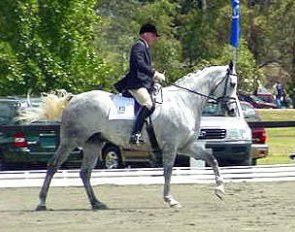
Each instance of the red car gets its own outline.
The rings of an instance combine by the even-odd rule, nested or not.
[[[250,94],[239,93],[238,96],[238,97],[240,101],[244,101],[250,103],[254,108],[265,109],[273,109],[277,108],[276,104],[268,102],[263,101],[262,99],[254,95]]]
[[[252,143],[251,150],[252,164],[256,166],[257,160],[257,159],[266,157],[268,155],[268,151],[269,149],[267,143],[266,145],[267,136],[266,132],[264,128],[251,128],[252,134]],[[251,104],[247,102],[241,101],[240,103],[245,119],[247,122],[252,121],[259,121],[261,120],[257,114],[254,108]]]
[[[272,94],[270,93],[258,93],[254,96],[260,97],[259,98],[268,103],[272,103],[273,104],[274,102],[274,98]]]

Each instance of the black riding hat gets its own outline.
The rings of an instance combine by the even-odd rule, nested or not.
[[[156,27],[154,25],[147,23],[148,24],[143,24],[140,29],[139,34],[142,34],[146,32],[149,32],[153,33],[158,37],[160,36],[157,31]]]

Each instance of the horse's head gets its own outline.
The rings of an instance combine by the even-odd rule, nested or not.
[[[221,76],[216,84],[212,92],[212,93],[217,99],[221,104],[227,111],[230,115],[231,114],[235,113],[236,105],[234,104],[236,101],[237,95],[236,97],[237,81],[237,76],[235,72],[234,66],[232,61],[231,61],[226,70],[226,71],[220,74]]]

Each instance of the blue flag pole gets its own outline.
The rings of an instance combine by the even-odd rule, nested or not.
[[[239,44],[239,36],[240,32],[239,25],[239,0],[231,0],[232,12],[231,27],[230,44],[233,48],[233,62],[235,67],[236,59],[236,54],[237,48]]]

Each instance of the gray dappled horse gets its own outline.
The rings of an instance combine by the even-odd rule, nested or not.
[[[200,127],[200,122],[203,108],[209,96],[213,95],[226,106],[231,106],[230,102],[236,98],[237,77],[233,72],[233,64],[227,66],[212,66],[196,72],[191,73],[176,82],[171,86],[163,88],[163,103],[157,105],[155,110],[151,117],[157,141],[161,150],[165,184],[164,185],[164,200],[170,207],[178,207],[181,205],[170,195],[170,183],[174,162],[177,154],[182,154],[197,158],[202,158],[212,167],[215,175],[216,185],[215,193],[221,198],[224,191],[223,181],[221,177],[216,159],[213,157],[211,149],[206,149],[204,145],[200,145],[197,141]],[[40,192],[40,202],[36,210],[46,210],[46,200],[51,180],[60,166],[67,158],[72,150],[77,147],[83,147],[83,160],[80,173],[81,178],[91,205],[93,209],[103,209],[107,206],[98,200],[95,195],[90,182],[91,173],[97,161],[105,141],[110,141],[119,146],[125,147],[130,147],[129,142],[129,136],[131,132],[133,124],[133,120],[108,120],[111,103],[111,98],[113,94],[105,91],[94,90],[76,95],[69,101],[63,110],[61,119],[60,138],[60,144],[55,154],[49,163],[48,168],[44,182]],[[146,132],[143,133],[146,142],[148,140]]]

